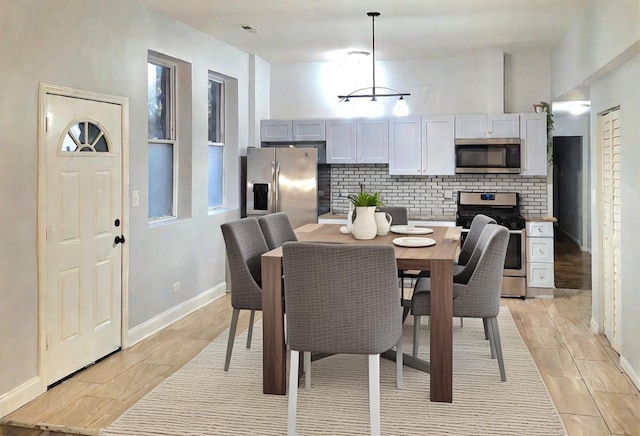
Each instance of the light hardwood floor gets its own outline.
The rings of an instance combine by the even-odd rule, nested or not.
[[[589,290],[568,290],[558,289],[554,299],[503,299],[502,304],[510,308],[519,331],[527,344],[570,435],[640,435],[640,396],[637,389],[618,365],[618,356],[603,336],[594,335],[588,327],[591,314],[591,294]],[[75,375],[5,418],[1,422],[18,422],[31,429],[0,425],[0,435],[31,436],[53,435],[48,429],[66,430],[66,434],[95,434],[99,428],[106,426],[159,383],[187,362],[228,327],[231,314],[229,296],[228,294],[131,348],[113,355]],[[246,329],[248,318],[247,313],[241,317],[238,334]],[[564,255],[560,253],[556,257],[562,264]]]

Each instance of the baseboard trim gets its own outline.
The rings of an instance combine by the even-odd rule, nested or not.
[[[599,327],[597,321],[592,317],[591,316],[590,323],[590,327],[593,333],[598,334],[600,334]]]
[[[640,390],[640,377],[638,373],[636,373],[630,362],[626,360],[623,356],[620,356],[620,365],[624,370],[635,385],[638,390]]]
[[[3,417],[16,410],[43,393],[46,389],[42,389],[41,381],[40,377],[36,377],[0,396],[0,417]]]
[[[128,331],[126,349],[177,321],[185,316],[215,300],[225,294],[226,288],[226,283],[224,282],[200,294],[195,297],[180,304],[135,327]]]

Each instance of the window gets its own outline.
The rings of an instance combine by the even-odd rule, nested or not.
[[[208,206],[210,209],[224,206],[224,201],[223,197],[224,189],[224,109],[224,79],[210,72],[208,83]]]
[[[177,148],[176,137],[175,97],[176,69],[175,63],[150,54],[148,62],[148,155],[149,162],[148,185],[149,192],[148,197],[149,219],[156,220],[176,217],[175,205],[176,201],[176,185],[175,181]]]

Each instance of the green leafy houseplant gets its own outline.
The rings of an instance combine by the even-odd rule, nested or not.
[[[539,102],[542,106],[542,110],[546,113],[547,123],[547,159],[549,166],[553,161],[553,137],[554,123],[552,111],[550,104],[546,102]]]
[[[361,207],[382,206],[385,204],[380,200],[380,196],[378,192],[374,193],[369,193],[361,186],[360,192],[354,195],[352,194],[347,196],[349,200],[353,205],[355,207]]]

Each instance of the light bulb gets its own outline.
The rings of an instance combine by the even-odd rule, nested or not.
[[[393,108],[393,115],[401,117],[408,116],[409,114],[409,108],[406,102],[406,100],[404,100],[403,96],[400,96],[400,97],[395,104]]]
[[[353,117],[353,105],[348,98],[338,103],[338,112],[339,116],[345,118],[349,118]]]
[[[383,104],[374,97],[373,97],[368,106],[369,106],[368,110],[369,114],[369,116],[373,117],[377,117],[382,116],[384,112],[384,108]]]
[[[569,112],[574,115],[580,115],[588,111],[590,107],[589,105],[583,104],[575,104],[570,106],[569,107]]]

